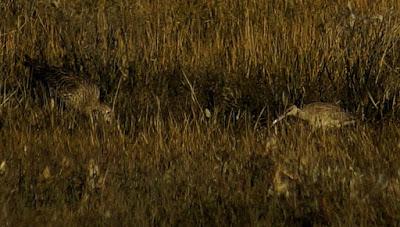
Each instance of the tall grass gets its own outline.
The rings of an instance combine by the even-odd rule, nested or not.
[[[51,224],[150,225],[398,225],[400,217],[400,152],[398,118],[400,109],[399,98],[399,1],[341,1],[256,1],[210,0],[188,1],[171,0],[159,1],[79,1],[0,1],[0,146],[0,222],[9,225]],[[22,64],[24,54],[90,78],[100,85],[104,101],[115,107],[118,125],[92,124],[84,117],[62,108],[54,108],[32,88],[30,73]],[[310,130],[308,125],[291,119],[272,129],[269,123],[289,105],[308,103],[313,101],[335,102],[361,119],[357,127],[325,132]]]

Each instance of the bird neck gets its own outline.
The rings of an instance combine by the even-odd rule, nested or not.
[[[94,110],[95,111],[99,109],[97,105],[92,105],[94,104],[90,105],[88,105],[85,107],[85,111],[87,114],[91,114]]]
[[[305,112],[300,109],[298,109],[296,114],[298,117],[299,118],[304,120],[308,120],[309,118]]]

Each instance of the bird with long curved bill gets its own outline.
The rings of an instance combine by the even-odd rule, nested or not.
[[[339,106],[334,104],[321,102],[316,102],[305,105],[301,109],[294,105],[288,108],[285,113],[273,121],[272,126],[289,116],[293,116],[308,122],[313,128],[338,128],[349,125],[354,125],[356,122],[355,117],[351,114],[345,111]]]
[[[113,118],[113,111],[110,106],[100,101],[100,90],[98,86],[89,79],[67,71],[60,67],[51,66],[45,63],[33,59],[26,55],[23,64],[31,69],[32,79],[39,82],[44,85],[49,92],[51,96],[58,98],[62,102],[64,103],[67,108],[74,110],[88,116],[100,116],[107,122],[111,122]]]

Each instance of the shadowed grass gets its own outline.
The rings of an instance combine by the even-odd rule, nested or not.
[[[398,80],[399,49],[398,45],[399,3],[395,1],[378,1],[372,6],[361,0],[353,1],[349,7],[346,1],[202,1],[190,2],[170,0],[164,2],[150,1],[29,1],[21,0],[0,3],[0,95],[0,223],[11,225],[56,224],[113,225],[336,225],[398,225],[400,209],[400,166]],[[115,108],[118,124],[91,123],[87,118],[61,107],[52,108],[47,97],[43,98],[31,82],[29,73],[20,60],[25,54],[93,79],[100,86],[103,100]],[[314,101],[333,102],[354,113],[361,121],[354,127],[324,132],[312,129],[303,122],[288,118],[273,129],[270,122],[290,105],[308,103]]]

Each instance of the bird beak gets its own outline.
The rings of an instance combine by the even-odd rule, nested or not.
[[[282,115],[280,116],[272,122],[272,126],[279,122],[280,121],[285,118],[285,115]]]

